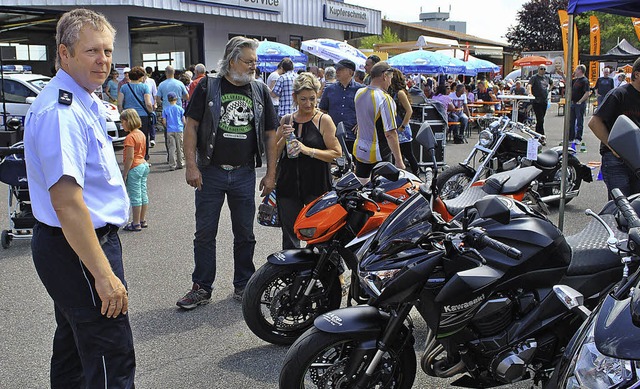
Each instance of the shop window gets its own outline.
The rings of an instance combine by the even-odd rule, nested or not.
[[[186,68],[185,63],[185,52],[181,51],[182,52],[154,53],[142,53],[143,61],[143,67],[149,67],[154,68],[157,66],[159,70],[163,70],[165,68],[170,65],[179,70],[183,70]]]
[[[303,36],[291,35],[289,45],[293,48],[297,50],[300,50],[301,48],[301,43],[303,39]]]
[[[243,34],[234,33],[230,33],[229,35],[228,33],[228,39],[230,39],[236,36],[244,36],[251,39],[255,39],[259,41],[260,42],[265,40],[273,42],[277,42],[277,38],[272,36],[253,35]]]
[[[15,60],[22,61],[47,61],[47,47],[44,45],[34,45],[14,43],[0,43],[0,45],[6,46],[10,46],[15,48],[16,56]]]

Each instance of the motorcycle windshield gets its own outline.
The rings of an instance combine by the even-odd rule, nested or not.
[[[397,208],[385,221],[381,226],[372,241],[363,259],[363,263],[369,260],[373,260],[381,255],[390,255],[407,249],[414,246],[415,242],[422,236],[431,231],[431,219],[432,215],[430,205],[427,199],[420,194],[415,194]]]
[[[356,173],[350,172],[340,178],[335,184],[335,190],[339,193],[360,188],[362,185],[355,174]]]
[[[338,196],[335,191],[331,191],[326,193],[317,200],[316,203],[311,206],[308,210],[305,215],[307,217],[314,215],[319,212],[336,204],[337,204]]]

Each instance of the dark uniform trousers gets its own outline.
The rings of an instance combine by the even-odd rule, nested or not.
[[[54,337],[50,376],[51,388],[134,388],[135,356],[132,335],[128,315],[120,315],[116,318],[107,318],[100,313],[101,301],[96,291],[94,278],[83,264],[65,239],[61,229],[37,222],[33,232],[32,247],[33,259],[37,272],[47,291],[53,299],[57,326]],[[102,247],[116,276],[126,285],[124,278],[121,244],[117,232],[117,227],[108,225],[95,231]]]

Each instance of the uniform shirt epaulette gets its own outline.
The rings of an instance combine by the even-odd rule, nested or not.
[[[60,88],[59,93],[58,103],[65,105],[72,105],[73,95],[71,92],[69,92],[61,89]]]

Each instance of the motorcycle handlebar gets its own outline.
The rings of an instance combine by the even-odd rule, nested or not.
[[[24,154],[24,148],[20,147],[0,147],[0,157],[3,157],[15,154],[21,155]]]
[[[627,198],[618,188],[614,188],[611,192],[615,203],[629,224],[629,228],[640,227],[640,219],[634,209],[631,205]]]
[[[387,201],[397,205],[403,204],[403,200],[399,198],[397,198],[386,193],[380,188],[377,188],[373,190],[371,194],[371,198],[377,202],[382,201]]]
[[[476,246],[479,246],[479,248],[489,247],[506,255],[511,258],[516,259],[520,259],[522,255],[521,251],[513,247],[498,241],[488,236],[484,230],[480,228],[473,228],[469,230],[469,234],[472,236]]]
[[[480,243],[485,246],[489,247],[506,255],[511,258],[516,259],[520,259],[522,255],[521,251],[513,247],[498,241],[492,238],[485,234],[480,237]]]

